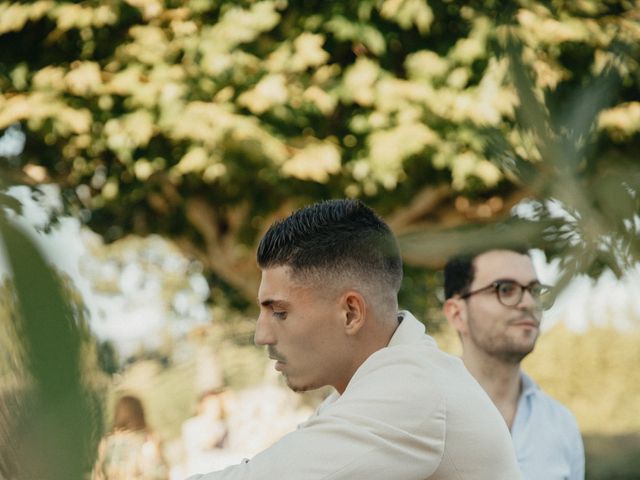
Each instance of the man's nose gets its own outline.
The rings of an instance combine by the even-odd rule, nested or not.
[[[535,299],[529,289],[524,289],[522,297],[520,301],[517,306],[519,308],[531,311],[537,310],[541,308],[541,304],[540,301]]]
[[[265,314],[261,312],[256,322],[256,326],[254,334],[254,343],[259,346],[271,345],[275,344],[275,339],[271,328]]]

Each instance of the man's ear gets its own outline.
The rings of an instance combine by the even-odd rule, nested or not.
[[[362,295],[359,292],[351,290],[344,294],[342,301],[344,315],[343,326],[347,335],[354,335],[358,333],[363,326],[366,320],[367,306],[366,301]]]
[[[462,299],[456,298],[448,298],[443,305],[443,312],[446,317],[449,324],[455,329],[458,334],[463,334],[467,332],[467,324],[466,311]]]

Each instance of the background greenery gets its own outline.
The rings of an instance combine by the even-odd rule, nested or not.
[[[3,185],[56,183],[62,189],[65,209],[111,242],[131,234],[156,233],[174,241],[185,254],[204,265],[213,304],[222,308],[240,344],[247,339],[237,318],[252,314],[259,275],[254,262],[255,243],[273,220],[306,203],[333,197],[358,197],[377,209],[399,235],[408,269],[400,300],[436,329],[441,324],[435,290],[439,280],[434,272],[448,255],[481,242],[528,240],[562,262],[559,289],[580,272],[596,276],[606,268],[620,276],[640,259],[639,213],[640,209],[640,7],[638,1],[473,1],[462,3],[444,0],[285,1],[121,0],[76,2],[40,0],[0,4],[0,130],[25,133],[24,149],[1,160]],[[615,425],[626,424],[614,414],[616,402],[637,397],[618,390],[629,382],[608,375],[612,368],[632,369],[632,363],[592,362],[612,348],[603,342],[580,353],[571,349],[593,340],[583,337],[555,346],[574,368],[570,374],[607,380],[606,398],[572,404],[588,418],[603,407]],[[603,466],[611,455],[596,455],[602,463],[590,463],[591,478],[638,478],[636,466],[629,460],[626,472]],[[27,346],[38,339],[38,330],[17,329],[16,337]],[[28,369],[35,350],[25,347],[26,368],[36,385],[48,378]],[[578,380],[563,383],[588,400],[595,395]],[[76,372],[76,356],[68,365],[58,358],[42,365]],[[20,262],[36,255],[15,250],[14,274],[28,267]],[[3,195],[0,199],[7,209],[20,210],[15,201]],[[76,375],[71,391],[78,392],[88,382]],[[108,348],[99,345],[103,366],[111,361]],[[45,336],[59,324],[37,322]],[[15,315],[6,315],[9,331],[20,322]],[[599,439],[591,451],[609,451]],[[57,304],[62,319],[72,307]],[[600,332],[617,345],[623,339]],[[97,347],[84,347],[89,357]]]
[[[179,1],[147,0],[71,2],[67,1],[1,2],[0,129],[19,123],[27,136],[22,155],[10,162],[12,175],[27,183],[55,182],[63,188],[69,208],[109,242],[130,233],[162,233],[204,264],[214,285],[241,308],[253,303],[258,277],[253,258],[256,241],[272,220],[298,206],[326,197],[361,197],[383,214],[399,236],[425,230],[405,243],[408,262],[435,267],[461,243],[446,235],[455,227],[500,222],[510,215],[511,207],[524,198],[539,199],[535,218],[550,218],[545,199],[560,200],[573,218],[552,224],[534,243],[544,242],[552,254],[561,251],[569,277],[577,271],[596,271],[606,265],[618,272],[639,255],[638,241],[626,223],[638,208],[638,132],[640,125],[640,31],[636,1],[478,1],[468,2],[405,0],[319,1]],[[407,300],[425,295],[408,291]],[[576,246],[571,233],[583,240]]]

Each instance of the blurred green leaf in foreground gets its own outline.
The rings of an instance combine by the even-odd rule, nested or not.
[[[99,434],[100,409],[87,384],[88,376],[84,363],[87,341],[86,331],[65,290],[57,275],[29,236],[4,216],[0,216],[0,229],[2,241],[13,280],[5,279],[3,287],[3,314],[0,319],[0,330],[9,350],[3,352],[3,364],[0,373],[0,478],[12,479],[81,480],[90,467]]]

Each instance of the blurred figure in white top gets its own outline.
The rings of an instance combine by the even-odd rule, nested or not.
[[[186,475],[205,470],[225,467],[229,461],[227,452],[229,432],[226,419],[225,402],[227,393],[222,387],[204,392],[199,398],[197,410],[197,415],[185,421],[182,426],[182,439],[185,455],[185,463]]]

